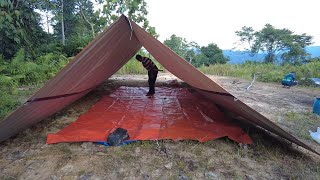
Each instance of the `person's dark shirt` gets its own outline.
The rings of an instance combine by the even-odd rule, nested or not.
[[[157,66],[153,63],[151,59],[147,57],[142,57],[141,63],[142,63],[145,68],[149,71],[156,70],[158,70]]]

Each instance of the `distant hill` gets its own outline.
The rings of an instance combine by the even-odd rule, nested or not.
[[[223,50],[223,55],[231,60],[227,63],[234,64],[241,64],[248,60],[251,61],[255,61],[259,62],[263,61],[264,57],[264,54],[257,54],[254,56],[251,55],[250,52],[246,51],[237,51],[227,50]],[[310,54],[311,54],[312,59],[314,57],[319,57],[320,55],[320,46],[308,46],[310,47],[306,47],[306,51]]]
[[[308,46],[310,47],[306,47],[306,51],[309,53],[310,53],[312,58],[317,57],[319,57],[320,55],[320,46]]]
[[[263,60],[264,56],[263,54],[257,54],[253,56],[252,56],[250,52],[244,51],[237,51],[227,50],[223,50],[223,52],[224,56],[230,60],[228,63],[233,64],[240,64],[244,63],[244,62],[249,60],[250,61],[256,61],[258,62]]]

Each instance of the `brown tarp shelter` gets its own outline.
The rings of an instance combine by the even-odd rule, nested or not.
[[[26,128],[57,112],[88,93],[104,81],[115,73],[135,55],[142,46],[161,64],[170,72],[191,86],[197,91],[213,101],[212,102],[240,116],[248,121],[288,140],[313,152],[319,154],[309,146],[303,143],[257,112],[239,100],[186,61],[149,34],[135,23],[131,21],[123,15],[106,30],[97,37],[84,49],[65,67],[53,78],[46,83],[42,88],[29,98],[27,102],[16,110],[2,121],[0,123],[0,142],[5,140]]]

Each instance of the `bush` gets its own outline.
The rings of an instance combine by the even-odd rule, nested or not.
[[[0,120],[5,117],[8,113],[9,112],[16,108],[19,104],[19,103],[16,99],[16,94],[8,93],[10,92],[3,90],[5,89],[0,89]]]
[[[296,72],[298,82],[311,77],[320,77],[320,61],[313,61],[308,63],[297,66],[292,65],[288,64],[283,65],[279,65],[267,63],[250,63],[248,62],[240,65],[224,64],[210,65],[209,67],[203,66],[199,68],[203,73],[223,76],[229,76],[243,78],[248,79],[252,79],[252,75],[259,72],[258,80],[264,82],[281,82],[284,75],[290,72]]]
[[[54,42],[47,44],[43,44],[37,48],[37,55],[39,56],[43,56],[50,53],[57,54],[63,54],[64,52],[63,53],[64,49],[64,46],[59,42]]]
[[[20,91],[17,91],[17,87],[29,85],[34,85],[39,84],[51,78],[70,61],[68,60],[70,59],[60,54],[56,54],[50,53],[43,56],[38,57],[36,60],[32,61],[26,58],[24,49],[20,49],[15,55],[9,62],[4,61],[0,55],[0,119],[2,119],[7,113],[15,108],[23,102],[19,102],[19,98],[16,96],[23,96]]]
[[[67,55],[67,56],[71,57],[76,55],[92,41],[93,39],[92,35],[86,34],[87,35],[82,35],[74,34],[76,35],[72,35],[67,41],[65,46],[64,47],[64,51]]]
[[[44,79],[42,80],[46,80],[51,78],[58,72],[69,62],[70,58],[65,57],[64,55],[50,53],[43,56],[38,57],[35,62],[40,66],[43,76],[44,74]]]

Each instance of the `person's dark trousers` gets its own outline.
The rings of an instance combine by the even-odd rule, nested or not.
[[[155,84],[158,72],[159,71],[150,70],[152,71],[148,71],[148,76],[149,90],[148,94],[154,94],[155,92]]]

